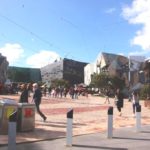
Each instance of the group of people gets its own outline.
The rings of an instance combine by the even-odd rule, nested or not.
[[[47,88],[45,85],[43,88],[43,96],[46,96],[54,98],[64,98],[62,97],[66,98],[68,94],[69,95],[71,95],[69,96],[73,99],[78,99],[78,96],[83,95],[87,96],[88,98],[88,93],[86,89],[81,87],[75,86],[71,86],[70,88],[66,88],[62,86],[55,87],[51,88]]]
[[[36,108],[37,112],[43,119],[43,121],[46,121],[47,117],[41,112],[40,107],[42,95],[42,93],[37,83],[34,83],[32,86],[33,95],[32,100],[33,103],[34,101]],[[120,117],[122,114],[121,109],[123,108],[124,98],[124,96],[120,89],[117,89],[115,95],[115,101],[117,109],[118,109],[119,115]],[[19,101],[19,103],[28,103],[29,91],[26,84],[22,84],[24,85],[21,85],[21,93]],[[132,94],[132,99],[133,111],[133,115],[135,115],[135,110],[138,105],[139,107],[139,97],[138,92],[134,91]],[[105,104],[106,102],[107,100],[110,104],[109,97],[109,92],[107,91],[106,99]]]
[[[119,113],[119,117],[120,116],[122,115],[122,111],[121,111],[123,107],[124,101],[124,96],[120,89],[117,89],[115,95],[115,104]],[[135,112],[137,107],[140,105],[139,102],[139,95],[137,91],[133,91],[131,96],[131,100],[133,109],[133,116],[135,116]],[[106,94],[106,98],[104,103],[106,103],[108,100],[108,103],[110,103],[109,96],[109,91],[107,91]]]
[[[36,103],[35,104],[35,105],[37,112],[43,119],[43,121],[46,121],[47,117],[41,112],[40,107],[42,95],[42,93],[40,89],[41,88],[39,88],[37,83],[35,83],[31,86],[33,87],[32,91],[33,89],[33,93],[32,102]],[[28,103],[29,101],[28,102],[29,92],[31,92],[27,89],[27,85],[26,84],[22,84],[24,85],[21,85],[21,94],[19,99],[19,103]]]

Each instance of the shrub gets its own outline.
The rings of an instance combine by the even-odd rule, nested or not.
[[[140,91],[140,99],[146,100],[150,91],[150,86],[148,85],[144,85],[142,89]]]

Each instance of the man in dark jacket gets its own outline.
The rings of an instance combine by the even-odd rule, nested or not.
[[[121,116],[122,115],[121,110],[121,109],[123,106],[123,98],[124,98],[123,94],[120,89],[117,89],[116,93],[115,98],[117,101],[116,106],[117,104],[117,108],[119,112],[119,116]]]
[[[33,100],[35,104],[36,108],[36,109],[38,113],[43,119],[45,122],[47,118],[40,110],[40,107],[42,94],[40,88],[39,90],[38,85],[39,84],[35,83],[33,85],[33,93],[34,91],[33,96]]]
[[[21,87],[21,93],[19,101],[19,103],[28,103],[28,92],[26,84],[22,84]]]

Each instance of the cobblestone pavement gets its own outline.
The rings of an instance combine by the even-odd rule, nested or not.
[[[48,121],[44,122],[43,121],[37,113],[36,112],[35,121],[35,129],[34,131],[26,132],[18,132],[17,135],[16,142],[19,143],[25,142],[42,141],[48,139],[55,139],[63,137],[67,136],[66,135],[66,125],[67,119],[66,115],[69,109],[73,109],[74,110],[73,117],[73,135],[80,135],[92,133],[106,132],[107,128],[107,113],[109,106],[113,106],[114,108],[113,119],[113,127],[115,128],[128,127],[134,127],[135,125],[135,117],[133,117],[132,112],[132,103],[130,102],[126,99],[124,101],[124,107],[122,110],[122,116],[119,116],[117,109],[114,105],[114,100],[112,99],[110,100],[110,104],[104,104],[105,98],[100,97],[96,96],[91,96],[87,97],[81,96],[77,99],[71,99],[70,97],[64,98],[59,98],[43,97],[41,108],[42,112],[47,116],[47,120]],[[145,102],[141,101],[142,110],[141,115],[141,124],[144,125],[149,125],[150,121],[150,111],[146,106],[145,108],[144,103]],[[0,99],[8,98],[9,100],[10,98],[15,100],[18,101],[19,97],[18,95],[2,95],[1,94]],[[0,135],[0,145],[5,144],[7,144],[8,139],[8,135]],[[29,100],[31,101],[31,97]]]

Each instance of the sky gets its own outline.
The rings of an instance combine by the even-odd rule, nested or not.
[[[101,52],[105,52],[110,53],[123,55],[127,57],[133,55],[144,56],[149,59],[150,55],[150,0],[123,0],[125,1],[117,0],[0,0],[0,53],[4,56],[6,56],[10,66],[40,68],[57,60],[65,58],[71,59],[82,62],[93,63]]]

